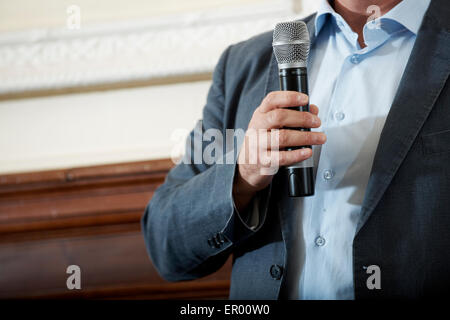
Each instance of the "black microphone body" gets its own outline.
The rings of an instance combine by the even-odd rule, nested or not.
[[[312,157],[304,161],[287,167],[286,166],[289,189],[289,197],[305,197],[314,195],[315,190],[314,186],[313,159]],[[307,68],[303,67],[292,67],[294,68],[279,69],[280,85],[280,89],[283,91],[295,91],[308,94]],[[293,110],[309,112],[309,102],[306,106],[291,107],[287,108]],[[293,150],[303,148],[313,148],[310,146],[302,146],[298,147],[291,147],[285,149],[287,150]],[[310,128],[285,128],[288,129],[306,131],[310,131]]]

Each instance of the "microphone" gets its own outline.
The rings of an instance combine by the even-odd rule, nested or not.
[[[283,91],[295,91],[308,94],[307,69],[307,60],[310,48],[309,33],[306,24],[301,21],[277,23],[273,35],[273,50],[278,63],[280,82],[280,89]],[[286,167],[290,197],[304,197],[314,195],[313,157],[301,162]],[[309,112],[309,103],[308,105],[288,108],[290,109]],[[311,146],[288,147],[286,150],[293,150],[301,148],[312,148]],[[306,131],[310,131],[310,128],[285,128],[295,130]]]

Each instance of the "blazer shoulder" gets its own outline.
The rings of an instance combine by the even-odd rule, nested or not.
[[[272,52],[272,30],[264,33],[254,36],[244,41],[235,44],[230,46],[229,54],[229,58],[228,60],[232,69],[237,68],[240,70],[244,70],[250,66],[257,64],[257,62],[262,60],[266,61],[271,56]]]

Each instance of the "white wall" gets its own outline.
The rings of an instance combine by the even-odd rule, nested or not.
[[[205,104],[209,81],[190,83],[99,92],[7,101],[0,103],[0,168],[2,172],[11,172],[48,169],[160,158],[169,158],[172,147],[176,145],[176,141],[170,139],[176,130],[190,130],[201,117],[202,106]]]
[[[317,0],[302,1],[303,7],[295,0],[207,0],[183,1],[179,0],[155,1],[132,0],[124,1],[76,1],[81,7],[83,16],[82,29],[76,36],[60,30],[65,17],[60,15],[61,8],[72,1],[40,1],[28,0],[0,1],[0,96],[11,92],[26,93],[30,90],[50,89],[120,82],[166,76],[155,71],[173,65],[173,56],[169,57],[165,52],[179,53],[180,59],[170,75],[193,75],[206,72],[211,72],[222,50],[231,43],[243,40],[254,34],[271,29],[275,22],[302,16],[314,10]],[[170,153],[175,143],[170,138],[177,129],[191,129],[201,115],[210,81],[201,81],[130,89],[5,100],[0,100],[0,174],[42,170],[170,157]],[[70,49],[94,42],[101,45],[92,47],[97,50],[113,36],[123,41],[148,32],[147,28],[167,31],[167,42],[161,41],[155,49],[162,58],[157,61],[144,54],[153,51],[152,47],[130,52],[120,47],[110,55],[93,58],[72,55]],[[49,57],[48,48],[52,42],[69,49],[65,56]],[[199,21],[210,21],[210,26],[202,31],[203,43],[198,42]],[[179,23],[185,31],[180,42]],[[104,22],[111,20],[125,22],[118,25]]]

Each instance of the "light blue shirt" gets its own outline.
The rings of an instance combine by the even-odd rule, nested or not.
[[[310,102],[318,106],[322,125],[317,131],[324,131],[327,135],[327,143],[321,147],[314,147],[314,162],[317,169],[315,192],[313,197],[295,199],[299,214],[298,237],[298,252],[294,253],[299,264],[298,284],[292,292],[291,298],[310,299],[354,299],[352,245],[360,215],[361,207],[379,138],[414,44],[424,14],[431,0],[404,0],[379,19],[380,24],[377,29],[372,21],[364,26],[363,33],[367,47],[361,49],[357,41],[357,36],[340,15],[336,13],[327,1],[323,0],[315,20],[317,39],[311,49],[308,69],[310,90]]]

